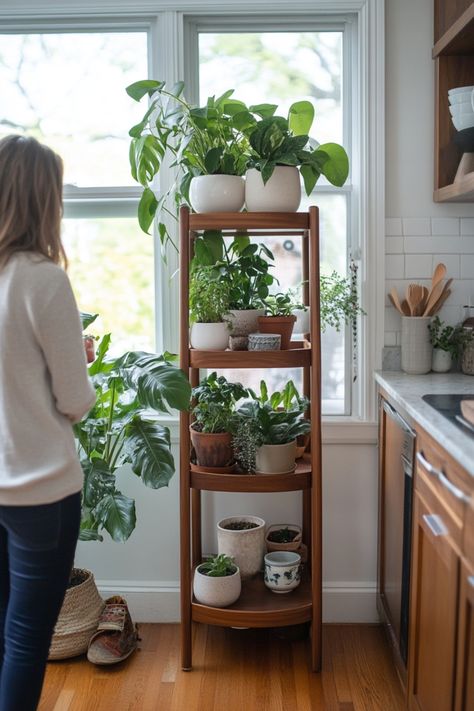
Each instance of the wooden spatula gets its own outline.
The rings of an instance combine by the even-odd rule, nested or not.
[[[418,284],[409,284],[407,288],[407,299],[410,309],[412,316],[420,316],[422,312],[421,313],[420,305],[423,299],[423,287]]]
[[[402,308],[402,304],[400,304],[400,302],[397,291],[395,287],[392,287],[391,291],[390,289],[389,297],[391,301],[394,306],[399,312],[402,315],[410,315],[408,310],[408,312],[407,312]]]
[[[422,316],[427,316],[432,315],[431,311],[433,307],[436,303],[440,297],[443,291],[443,285],[441,281],[437,281],[439,282],[432,288],[426,305]]]
[[[448,288],[447,288],[452,281],[452,278],[445,286],[440,296],[434,305],[432,306],[428,315],[431,316],[435,315],[441,308],[449,296],[453,292]]]
[[[446,272],[446,267],[443,263],[439,263],[435,268],[432,277],[431,292],[437,284],[445,278]]]

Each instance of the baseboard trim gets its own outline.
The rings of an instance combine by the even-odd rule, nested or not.
[[[117,594],[123,595],[127,599],[134,621],[147,623],[175,623],[180,621],[179,585],[176,581],[156,583],[152,581],[135,582],[125,581],[103,581],[98,580],[97,584],[100,592],[104,598]],[[348,582],[326,582],[323,587],[323,621],[330,623],[369,623],[378,622],[379,618],[376,607],[376,585],[372,583]]]

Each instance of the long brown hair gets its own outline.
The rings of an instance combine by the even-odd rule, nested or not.
[[[30,136],[10,135],[0,140],[0,267],[1,269],[15,252],[25,251],[40,254],[57,264],[67,265],[67,259],[60,235],[60,225],[62,214],[62,190],[63,166],[61,158],[49,148]]]

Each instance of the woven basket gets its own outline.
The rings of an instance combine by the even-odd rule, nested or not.
[[[78,656],[86,652],[90,640],[97,628],[99,618],[105,604],[98,592],[93,575],[90,571],[75,568],[72,574],[85,576],[84,581],[78,585],[68,588],[63,603],[55,628],[49,653],[49,660],[63,659]]]

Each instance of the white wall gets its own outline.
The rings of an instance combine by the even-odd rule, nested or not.
[[[470,298],[474,305],[474,207],[473,203],[459,204],[433,203],[432,196],[434,177],[434,63],[431,57],[433,30],[433,0],[389,0],[386,5],[386,217],[386,291],[395,285],[401,294],[411,280],[428,285],[433,266],[442,260],[447,265],[449,275],[455,279],[453,293],[440,313],[442,319],[454,324],[463,317],[462,305]],[[385,314],[385,344],[391,346],[400,344],[400,318],[387,299]]]

